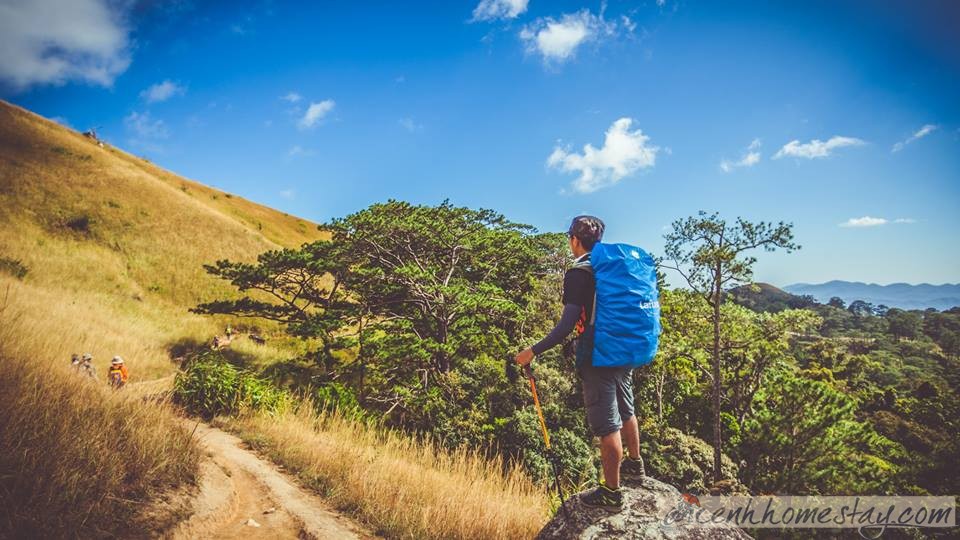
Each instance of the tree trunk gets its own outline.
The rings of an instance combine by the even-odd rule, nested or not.
[[[662,401],[663,403],[662,392],[662,388],[658,388],[657,397],[657,417],[658,423],[661,423],[663,419],[663,408]]]
[[[721,299],[720,282],[720,270],[719,265],[716,269],[716,274],[713,295],[713,337],[712,360],[713,394],[712,398],[714,422],[713,431],[714,463],[713,478],[715,482],[722,480],[721,465],[722,446],[721,423],[721,386],[720,353],[720,303]]]
[[[665,374],[661,373],[656,375],[655,381],[656,403],[656,411],[658,423],[661,423],[663,418],[663,393]]]
[[[436,356],[435,362],[439,371],[442,373],[447,373],[450,368],[450,362],[447,353],[444,351],[439,351]],[[440,322],[438,341],[442,346],[446,346],[448,335],[448,330],[446,320],[444,319]],[[446,315],[444,312],[444,318]]]
[[[361,404],[365,402],[365,379],[366,363],[363,338],[364,334],[364,318],[362,314],[358,323],[358,358],[360,362],[359,391],[359,396]]]

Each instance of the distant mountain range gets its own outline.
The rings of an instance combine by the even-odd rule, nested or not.
[[[856,300],[861,300],[876,305],[884,305],[904,309],[925,309],[931,307],[941,311],[960,305],[960,284],[945,284],[941,285],[896,283],[888,285],[883,285],[835,280],[820,284],[811,284],[801,283],[784,286],[783,290],[796,295],[811,295],[819,302],[826,303],[833,297],[840,297],[847,304]]]

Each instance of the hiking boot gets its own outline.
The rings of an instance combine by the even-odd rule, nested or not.
[[[582,493],[579,497],[581,501],[585,506],[602,508],[610,510],[620,510],[623,505],[623,495],[619,489],[615,491],[602,484],[592,490]]]
[[[622,479],[641,482],[646,477],[644,463],[641,457],[634,459],[627,456],[620,464],[620,474]]]

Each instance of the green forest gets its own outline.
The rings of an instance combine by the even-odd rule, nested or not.
[[[674,221],[659,255],[663,335],[655,362],[634,372],[636,408],[648,474],[690,492],[782,494],[948,494],[960,492],[958,389],[960,385],[960,309],[909,311],[835,299],[824,305],[751,280],[753,263],[766,251],[798,249],[790,223],[757,223],[702,213]],[[453,205],[421,206],[390,200],[320,226],[330,239],[261,254],[255,263],[221,260],[206,266],[208,272],[232,284],[239,295],[204,303],[193,310],[203,314],[249,317],[252,329],[261,320],[275,321],[309,352],[249,375],[291,395],[310,396],[316,404],[436,440],[451,448],[466,446],[521,462],[532,477],[548,483],[552,475],[527,384],[517,376],[512,357],[550,331],[559,315],[562,277],[571,260],[566,235],[540,232],[489,210],[476,210]],[[597,479],[599,460],[585,422],[574,360],[557,347],[533,361],[540,397],[567,489],[581,487]]]

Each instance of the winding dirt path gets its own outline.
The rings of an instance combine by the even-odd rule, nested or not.
[[[209,458],[202,461],[200,492],[192,501],[192,516],[177,526],[167,537],[178,540],[199,538],[226,539],[242,538],[246,540],[263,539],[313,538],[322,539],[363,539],[376,538],[371,533],[345,516],[336,512],[322,499],[302,488],[273,465],[244,448],[241,440],[230,434],[202,423],[185,420],[190,430],[196,429],[195,434]]]

